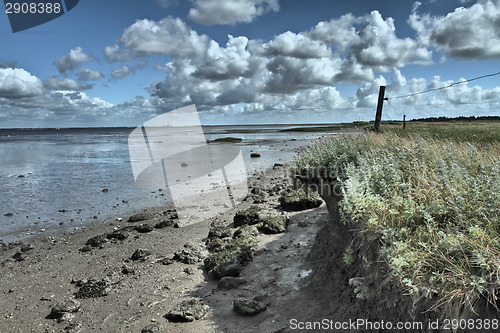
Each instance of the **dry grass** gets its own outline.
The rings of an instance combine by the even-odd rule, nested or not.
[[[495,305],[500,287],[500,138],[494,139],[500,131],[499,126],[490,124],[466,130],[448,125],[446,130],[426,124],[421,132],[397,134],[388,129],[382,134],[365,134],[344,136],[323,141],[312,147],[295,161],[294,168],[302,174],[319,175],[325,180],[340,182],[343,196],[340,206],[344,222],[356,225],[359,230],[359,238],[368,231],[378,235],[381,253],[393,275],[409,293],[434,300],[434,309],[451,314],[467,309],[472,311],[476,302],[483,297]],[[486,138],[493,138],[485,143]]]

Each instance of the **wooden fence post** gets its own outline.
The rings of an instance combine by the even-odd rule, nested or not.
[[[380,86],[378,100],[376,115],[375,119],[375,123],[374,128],[375,132],[379,132],[380,123],[382,118],[382,112],[385,92],[386,86]]]
[[[407,128],[406,127],[406,115],[403,115],[403,129]]]

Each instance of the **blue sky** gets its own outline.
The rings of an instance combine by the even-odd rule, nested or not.
[[[374,116],[379,86],[386,85],[389,98],[441,87],[454,82],[500,71],[500,0],[345,1],[313,0],[309,1],[287,0],[82,0],[73,10],[50,22],[22,32],[12,33],[6,13],[0,13],[0,127],[136,126],[158,115],[188,104],[196,104],[203,124],[286,123],[321,123],[369,120]],[[389,99],[390,105],[385,105],[383,119],[401,119],[404,113],[410,118],[437,116],[500,115],[500,75],[456,86],[450,89],[409,98]]]

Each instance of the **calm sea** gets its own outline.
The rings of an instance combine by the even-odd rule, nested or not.
[[[128,214],[137,209],[165,204],[168,199],[168,191],[149,190],[138,187],[134,181],[128,149],[128,137],[132,130],[127,128],[101,129],[25,130],[0,130],[0,240],[9,241],[44,232],[49,232],[61,228],[72,229],[84,227],[89,221],[107,221],[120,217],[126,218]],[[209,126],[203,128],[207,140],[230,136],[242,138],[242,142],[238,144],[243,154],[248,174],[273,165],[291,160],[297,148],[307,145],[323,133],[303,133],[279,132],[280,129],[292,127],[280,125],[272,126],[257,125],[255,126]],[[262,154],[260,159],[249,159],[250,151]]]

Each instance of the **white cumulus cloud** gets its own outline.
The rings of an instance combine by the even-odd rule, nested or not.
[[[270,11],[278,12],[279,8],[279,0],[195,0],[195,7],[189,10],[189,18],[197,23],[205,25],[214,25],[221,24],[234,25],[238,23],[249,23],[253,21],[258,17]]]
[[[186,24],[179,18],[168,17],[159,21],[155,21],[146,19],[137,21],[125,30],[120,40],[126,47],[134,51],[148,55],[153,54],[163,54],[175,57],[187,58],[194,57],[201,57],[204,53],[208,45],[210,39],[205,35],[200,35]],[[120,51],[114,45],[111,48],[107,48],[107,59],[127,59],[130,55],[116,52]]]
[[[469,8],[460,7],[445,16],[432,17],[425,14],[413,13],[410,18],[409,22],[422,38],[431,42],[440,50],[456,58],[473,59],[500,58],[500,1],[486,1],[482,0],[475,4]]]
[[[81,47],[77,47],[70,50],[69,54],[63,56],[54,60],[53,64],[56,66],[60,73],[65,73],[66,71],[73,70],[80,64],[96,60],[96,58],[92,55],[84,52]]]
[[[40,79],[23,69],[13,68],[0,68],[0,96],[8,99],[13,98],[31,97],[41,95],[43,92],[43,85]]]

